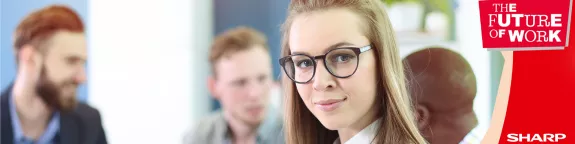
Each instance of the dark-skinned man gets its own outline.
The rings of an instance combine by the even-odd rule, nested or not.
[[[470,65],[463,56],[456,52],[448,49],[440,48],[427,48],[415,52],[409,55],[402,60],[408,69],[407,76],[410,82],[409,87],[412,99],[415,106],[418,123],[418,127],[429,143],[434,144],[464,144],[479,143],[486,132],[483,128],[478,126],[478,121],[475,113],[473,109],[473,104],[477,91],[477,84],[475,75]]]

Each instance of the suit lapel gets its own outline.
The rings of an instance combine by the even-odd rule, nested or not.
[[[1,130],[0,132],[1,136],[0,140],[1,139],[0,143],[4,144],[13,143],[14,139],[12,125],[11,119],[10,112],[9,100],[11,96],[12,85],[11,85],[3,91],[1,96],[0,99],[0,113],[1,117],[0,124]]]
[[[67,113],[62,112],[61,114],[60,129],[60,139],[62,143],[60,144],[80,144],[80,124],[77,118],[72,113],[74,112],[65,112]]]

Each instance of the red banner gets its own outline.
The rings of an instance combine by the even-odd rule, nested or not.
[[[549,1],[531,0],[480,0],[479,2],[483,47],[492,50],[539,50],[562,49],[567,46],[568,42],[569,24],[570,10],[571,0],[553,0]]]
[[[511,85],[507,110],[502,132],[498,143],[575,143],[575,44],[573,31],[570,35],[569,46],[561,50],[517,51],[513,52],[513,69]],[[544,14],[554,13],[563,10],[565,6],[556,3],[566,4],[566,0],[557,0],[552,2],[538,1],[522,1],[517,7],[526,6],[542,6],[538,9],[545,9],[551,11]],[[484,43],[491,47],[511,46],[511,43],[489,41],[484,39]],[[547,47],[562,45],[559,43],[522,43],[530,47],[536,46]],[[571,24],[569,29],[574,29],[575,25]],[[531,12],[531,10],[526,10],[521,13]],[[558,5],[552,9],[550,5]],[[575,16],[571,15],[571,19],[575,19]]]

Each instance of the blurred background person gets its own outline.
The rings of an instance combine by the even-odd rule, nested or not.
[[[76,100],[76,88],[86,80],[85,65],[87,57],[87,46],[83,22],[75,11],[63,5],[52,5],[30,13],[24,18],[17,27],[13,35],[13,45],[17,66],[17,74],[12,84],[3,90],[1,98],[1,143],[26,144],[30,143],[47,144],[107,144],[106,136],[102,126],[99,111]]]
[[[328,144],[332,143],[363,144],[377,143],[382,144],[422,144],[426,143],[417,128],[406,88],[401,60],[396,43],[393,29],[385,11],[376,0],[345,0],[322,1],[292,0],[289,7],[289,14],[283,26],[282,57],[279,62],[285,73],[283,78],[286,104],[285,124],[287,144]]]
[[[268,106],[269,104],[270,90],[273,84],[272,73],[271,60],[265,35],[252,28],[241,26],[229,30],[216,37],[211,48],[209,60],[212,66],[212,74],[208,79],[207,85],[210,92],[222,105],[222,109],[203,119],[186,135],[184,140],[186,144],[277,144],[283,142],[283,135],[281,135],[281,117],[276,113],[271,113]]]
[[[477,92],[476,79],[475,75],[466,59],[458,53],[449,49],[439,48],[427,48],[415,52],[405,57],[403,61],[411,72],[406,72],[410,85],[412,100],[416,105],[416,110],[418,125],[424,136],[431,144],[455,144],[460,143],[464,144],[479,143],[486,132],[483,128],[478,126],[478,120],[473,109],[473,102]]]

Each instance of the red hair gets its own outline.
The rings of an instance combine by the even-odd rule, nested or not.
[[[69,7],[61,5],[52,5],[33,12],[24,18],[17,27],[14,36],[14,44],[15,52],[17,52],[25,45],[29,44],[34,46],[38,46],[48,39],[55,33],[62,30],[66,31],[77,32],[84,32],[84,26],[82,21],[77,13]]]

